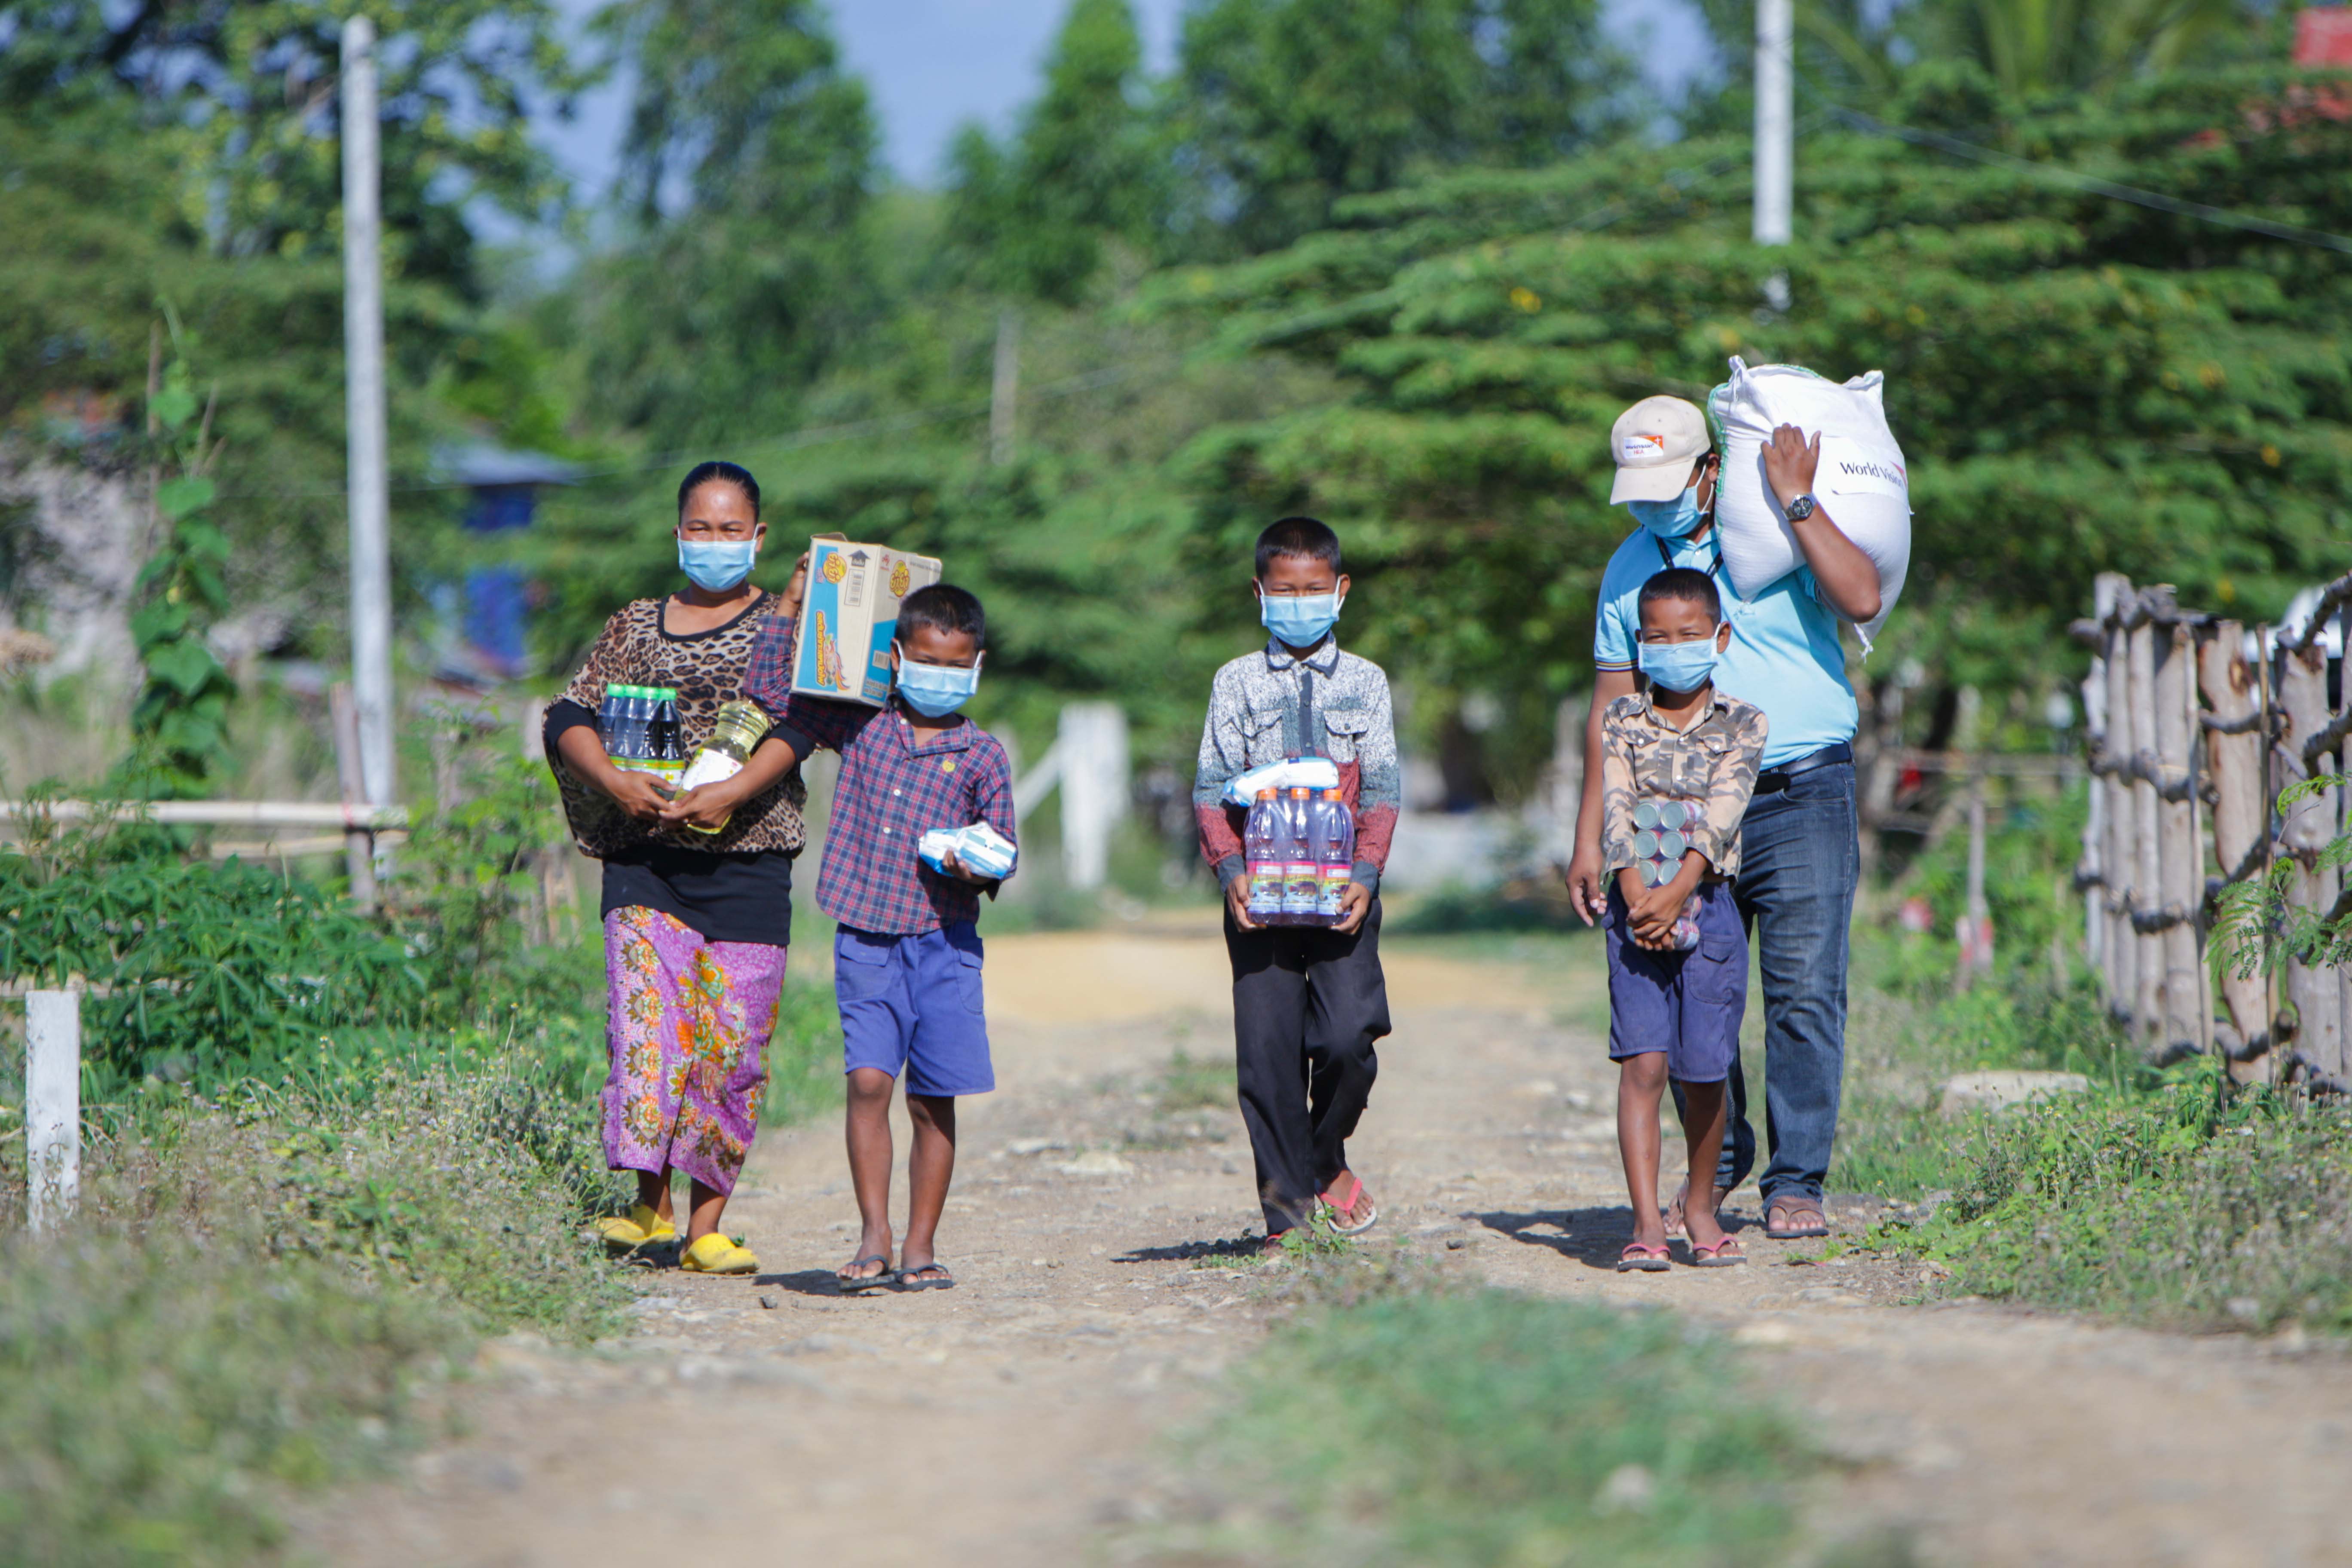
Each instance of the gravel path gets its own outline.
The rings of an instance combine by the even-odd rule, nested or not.
[[[756,1280],[656,1276],[625,1342],[581,1356],[512,1339],[485,1352],[484,1375],[459,1396],[466,1434],[414,1461],[401,1479],[344,1493],[300,1521],[297,1548],[320,1561],[358,1564],[635,1564],[748,1550],[784,1563],[1056,1564],[1104,1560],[1123,1527],[1183,1503],[1157,1436],[1198,1409],[1212,1383],[1261,1338],[1267,1314],[1250,1269],[1220,1261],[1257,1223],[1239,1119],[1228,1106],[1169,1105],[1159,1087],[1173,1053],[1220,1060],[1231,1046],[1222,946],[1210,927],[992,939],[988,969],[1001,1091],[965,1104],[960,1173],[940,1243],[958,1289],[841,1300],[830,1279],[856,1237],[836,1123],[765,1135],[729,1217],[766,1265]],[[1390,971],[1397,1027],[1354,1159],[1385,1208],[1380,1231],[1508,1289],[1685,1310],[1752,1346],[1765,1382],[1816,1415],[1822,1442],[1853,1463],[1810,1504],[1828,1537],[1905,1531],[1930,1564],[2352,1564],[2352,1518],[2330,1506],[2352,1426],[2352,1363],[2335,1350],[2279,1340],[2172,1338],[1962,1302],[1916,1306],[1922,1281],[1883,1263],[1806,1264],[1820,1248],[1762,1240],[1750,1188],[1737,1202],[1752,1267],[1622,1278],[1609,1268],[1627,1234],[1590,966],[1473,961],[1453,942],[1395,945]]]

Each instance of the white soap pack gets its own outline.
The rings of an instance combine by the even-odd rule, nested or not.
[[[1840,530],[1874,563],[1880,580],[1881,607],[1878,616],[1857,628],[1865,650],[1894,608],[1906,581],[1912,538],[1907,466],[1884,414],[1882,374],[1874,370],[1840,384],[1796,365],[1749,366],[1733,356],[1730,381],[1711,392],[1706,408],[1723,446],[1723,469],[1715,515],[1726,570],[1740,595],[1750,598],[1806,563],[1793,531],[1765,478],[1762,454],[1776,427],[1788,423],[1822,440],[1813,493]]]
[[[935,828],[923,833],[918,850],[923,862],[936,871],[944,871],[943,860],[952,853],[965,870],[979,878],[999,881],[1012,875],[1017,862],[1017,847],[984,822],[977,822],[961,828]]]
[[[1318,791],[1339,788],[1339,766],[1330,759],[1319,756],[1286,759],[1244,772],[1229,781],[1223,797],[1228,804],[1246,807],[1254,803],[1262,790],[1272,789],[1280,792],[1297,786]]]

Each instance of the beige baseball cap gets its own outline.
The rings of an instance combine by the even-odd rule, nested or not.
[[[1612,505],[1633,500],[1663,501],[1677,498],[1688,486],[1695,462],[1712,447],[1705,413],[1688,400],[1654,395],[1633,405],[1615,420],[1611,436],[1611,453],[1617,468],[1609,500]]]

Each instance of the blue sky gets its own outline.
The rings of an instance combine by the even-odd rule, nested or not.
[[[1001,129],[1035,91],[1040,67],[1068,0],[834,0],[831,8],[847,65],[867,81],[881,125],[886,162],[901,181],[917,184],[935,184],[952,133],[969,119]],[[616,80],[584,101],[572,124],[547,124],[541,133],[565,166],[588,190],[601,190],[610,176],[625,111],[627,83]],[[1629,45],[1647,37],[1660,50],[1653,78],[1668,88],[1679,80],[1704,36],[1695,8],[1685,0],[1607,0],[1610,31]],[[1164,69],[1172,58],[1181,0],[1133,0],[1153,70]],[[565,10],[583,19],[599,8],[603,0],[558,0]]]

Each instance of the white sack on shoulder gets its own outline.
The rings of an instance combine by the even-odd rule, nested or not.
[[[1796,365],[1749,366],[1733,356],[1730,382],[1713,390],[1707,405],[1724,441],[1723,468],[1715,517],[1726,568],[1738,593],[1750,598],[1805,563],[1797,540],[1764,476],[1762,452],[1774,429],[1786,423],[1822,439],[1822,453],[1813,491],[1825,511],[1877,568],[1881,593],[1880,614],[1857,628],[1865,650],[1894,608],[1906,578],[1911,539],[1907,467],[1884,414],[1881,373],[1874,371],[1841,384]]]

